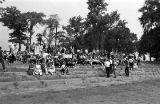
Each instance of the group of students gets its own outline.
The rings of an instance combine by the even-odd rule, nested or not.
[[[44,74],[49,75],[47,74],[53,75],[56,71],[55,67],[54,58],[51,57],[51,55],[46,55],[46,57],[37,56],[36,58],[31,58],[30,61],[29,67],[27,71],[28,74],[31,75],[42,75]],[[66,68],[65,63],[62,63],[60,71],[62,74],[67,73],[68,73],[68,69]]]
[[[45,59],[40,59],[36,58],[38,59],[30,59],[30,63],[29,66],[28,71],[27,71],[29,75],[43,75],[43,73],[48,74],[49,74],[53,75],[55,72],[55,68],[53,60],[50,59],[46,61]]]
[[[118,63],[119,64],[114,57],[113,57],[109,59],[107,58],[104,63],[104,68],[106,72],[108,78],[109,76],[110,78],[110,74],[113,73],[115,78],[116,78],[116,74],[115,71],[117,67]],[[120,63],[125,65],[125,76],[129,76],[129,70],[133,70],[134,63],[134,59],[132,58],[127,58],[129,57],[125,58],[123,62]]]

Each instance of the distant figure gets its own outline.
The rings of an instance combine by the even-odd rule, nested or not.
[[[48,73],[52,75],[54,74],[56,70],[55,71],[55,67],[54,62],[50,62],[49,64],[50,64],[48,68]]]
[[[35,63],[34,62],[30,60],[30,64],[27,72],[29,76],[30,75],[33,75],[35,70]]]
[[[128,76],[129,76],[129,62],[127,58],[125,61],[125,75]]]
[[[129,66],[130,70],[133,70],[133,64],[134,66],[133,58],[130,58],[129,61]]]
[[[2,47],[0,47],[0,63],[2,64],[3,70],[4,71],[6,71],[4,62],[3,58],[3,54]]]
[[[61,74],[65,75],[64,74],[64,73],[68,74],[68,72],[69,74],[68,69],[65,64],[67,63],[63,62],[61,66],[61,71],[60,69]]]
[[[107,76],[108,77],[110,77],[110,70],[111,72],[110,64],[111,64],[109,60],[107,58],[106,61],[104,63],[105,68]]]
[[[113,56],[111,60],[110,58],[110,63],[111,63],[110,67],[111,69],[111,73],[115,74],[114,75],[114,78],[116,78],[116,71],[115,73],[116,69],[116,61],[114,57]]]
[[[137,59],[137,64],[139,67],[141,59],[139,56]]]
[[[40,60],[39,62],[38,60],[35,66],[35,69],[33,73],[33,75],[42,75],[42,69],[40,64]]]

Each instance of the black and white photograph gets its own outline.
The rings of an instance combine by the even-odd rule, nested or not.
[[[0,104],[160,104],[160,0],[0,0]]]

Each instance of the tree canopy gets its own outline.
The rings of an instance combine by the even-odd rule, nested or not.
[[[88,0],[87,3],[89,12],[88,13],[86,18],[82,18],[80,15],[71,17],[68,21],[68,23],[66,26],[62,26],[63,31],[58,31],[57,29],[61,26],[60,24],[60,20],[57,14],[53,15],[51,15],[47,18],[44,19],[45,15],[44,13],[31,12],[21,13],[17,8],[13,6],[11,7],[1,8],[1,14],[0,22],[2,22],[4,26],[8,27],[8,28],[13,31],[8,35],[10,35],[10,39],[9,41],[17,43],[19,43],[19,46],[29,39],[31,44],[32,35],[36,32],[34,32],[34,27],[38,24],[40,24],[45,28],[43,32],[36,35],[37,36],[37,40],[40,45],[43,44],[47,44],[47,46],[53,45],[53,41],[56,48],[57,43],[60,43],[57,45],[61,45],[67,47],[73,47],[76,49],[89,49],[90,51],[97,50],[103,51],[107,51],[112,52],[110,51],[118,52],[131,53],[135,51],[135,45],[137,41],[137,37],[136,34],[130,32],[130,29],[125,25],[127,24],[126,20],[124,20],[120,19],[120,15],[117,11],[113,11],[110,13],[107,12],[107,8],[108,4],[103,0]]]
[[[159,56],[160,58],[160,45],[159,47],[160,41],[160,21],[159,23],[160,17],[160,1],[158,0],[145,0],[145,2],[142,8],[138,9],[140,10],[138,11],[142,13],[142,15],[139,19],[144,31],[140,41],[139,42],[139,51],[141,54],[150,53],[150,55],[156,58],[157,60]]]
[[[19,52],[21,49],[21,43],[22,45],[27,38],[26,34],[25,33],[27,29],[27,23],[26,18],[16,7],[12,6],[11,7],[1,8],[1,15],[0,22],[2,22],[4,26],[5,26],[12,30],[11,34],[10,32],[9,35],[10,36],[9,39],[10,37],[9,41],[11,42],[18,43],[19,45]]]

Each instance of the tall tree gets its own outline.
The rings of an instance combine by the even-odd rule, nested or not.
[[[8,35],[10,35],[9,40],[11,42],[18,43],[19,45],[19,51],[21,51],[21,44],[24,44],[24,42],[27,38],[26,34],[25,33],[27,29],[27,22],[25,17],[24,14],[19,11],[16,7],[12,6],[11,7],[1,8],[1,12],[0,16],[1,14],[0,22],[2,22],[4,26],[5,26],[12,30],[12,32]]]
[[[71,38],[67,40],[71,42],[69,43],[71,43],[73,48],[73,46],[76,47],[80,47],[78,46],[79,42],[78,44],[79,41],[77,41],[78,37],[80,37],[82,34],[83,36],[85,31],[84,26],[84,22],[81,16],[76,16],[78,17],[75,16],[69,19],[69,24],[67,26],[63,26],[63,28],[67,33],[68,37],[69,37]]]
[[[2,3],[6,0],[0,0],[0,3]]]
[[[142,13],[142,15],[139,19],[144,31],[143,34],[139,43],[140,43],[140,48],[139,48],[141,53],[148,53],[146,52],[150,53],[150,55],[156,58],[157,60],[159,56],[160,58],[160,44],[159,46],[160,42],[160,37],[159,39],[160,35],[159,36],[160,32],[160,21],[159,23],[160,19],[160,1],[158,0],[145,0],[145,2],[142,8],[138,9],[140,10],[138,11]]]
[[[52,44],[53,40],[54,38],[55,40],[55,46],[56,48],[57,41],[57,37],[58,33],[57,28],[58,30],[60,23],[59,25],[59,20],[60,20],[57,14],[53,15],[49,15],[51,16],[46,20],[45,21],[46,27],[43,34],[47,40],[47,44],[50,45]]]
[[[42,13],[32,12],[26,12],[28,13],[24,13],[24,14],[26,17],[28,24],[28,31],[30,35],[29,34],[30,42],[30,46],[31,44],[32,35],[34,34],[34,29],[33,31],[34,27],[38,24],[41,24],[43,21],[43,17],[44,17],[46,16]]]
[[[95,46],[96,49],[100,49],[100,43],[101,39],[100,41],[102,35],[101,26],[100,28],[99,22],[102,18],[102,17],[105,13],[107,9],[108,8],[106,8],[108,4],[104,2],[106,1],[104,0],[88,0],[87,4],[88,4],[89,13],[88,13],[86,21],[86,26],[89,32],[91,32],[92,36],[91,36],[94,41],[92,41],[92,45]]]

